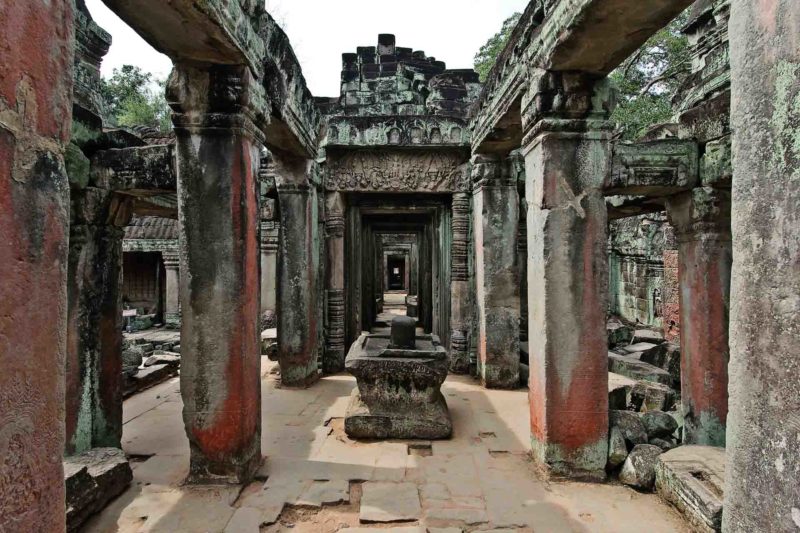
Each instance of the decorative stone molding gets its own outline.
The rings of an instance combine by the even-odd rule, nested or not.
[[[452,214],[451,278],[452,281],[468,281],[468,245],[471,208],[469,194],[460,192],[453,195]]]
[[[664,197],[690,190],[699,184],[699,148],[696,142],[692,140],[666,139],[656,141],[632,143],[616,143],[613,147],[612,171],[604,187],[606,195],[632,195],[648,197]]]
[[[345,229],[345,217],[342,213],[336,212],[328,212],[325,222],[325,226],[326,236],[329,238],[340,238],[344,237]]]
[[[344,289],[326,289],[327,313],[327,318],[325,339],[326,343],[325,348],[326,356],[323,360],[323,369],[326,373],[330,370],[340,371],[344,363],[345,351],[345,293]]]
[[[384,152],[355,151],[339,154],[330,154],[325,185],[328,190],[348,191],[425,192],[455,192],[460,175],[460,166],[465,160],[463,153],[458,151],[435,152],[431,151],[406,151]]]

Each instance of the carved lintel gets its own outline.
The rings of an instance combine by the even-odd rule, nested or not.
[[[346,152],[330,158],[325,183],[327,190],[356,191],[421,192],[452,192],[456,190],[461,174],[460,168],[466,158],[461,152],[415,151],[376,152],[359,150]]]
[[[655,141],[634,143],[618,143],[614,145],[613,154],[612,171],[603,189],[607,195],[631,195],[654,198],[667,196],[690,190],[699,183],[699,149],[696,142],[692,140],[667,139]]]

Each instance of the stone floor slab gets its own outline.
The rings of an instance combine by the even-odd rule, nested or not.
[[[362,523],[381,523],[411,521],[418,520],[421,515],[421,509],[417,485],[410,483],[376,482],[367,482],[362,485],[362,497],[359,518]]]

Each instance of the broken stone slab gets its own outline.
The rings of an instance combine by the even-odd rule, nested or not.
[[[647,363],[667,371],[672,377],[672,382],[670,385],[674,388],[680,387],[680,381],[681,371],[680,367],[681,363],[680,347],[672,343],[663,343],[643,352],[640,357],[640,361]]]
[[[613,470],[623,464],[627,458],[628,454],[628,448],[624,437],[620,428],[614,425],[609,432],[609,449],[607,466],[608,470]]]
[[[422,514],[417,485],[413,483],[375,482],[365,482],[362,486],[362,494],[359,517],[360,523],[382,523],[412,521],[418,520]]]
[[[678,424],[672,416],[662,411],[655,410],[644,413],[641,417],[643,423],[649,439],[664,439],[672,437],[678,428]]]
[[[634,331],[633,340],[642,343],[646,343],[659,344],[664,342],[664,336],[662,331],[649,329],[638,329]]]
[[[349,481],[345,480],[331,480],[329,481],[316,481],[311,484],[297,500],[296,505],[301,506],[318,508],[327,505],[333,505],[350,501],[350,492]]]
[[[612,347],[623,344],[628,344],[633,340],[634,328],[621,322],[620,320],[613,318],[607,322],[608,347]]]
[[[618,410],[614,410],[609,412],[609,423],[611,432],[615,427],[620,431],[629,450],[637,445],[644,444],[648,442],[647,434],[640,418],[636,413],[630,411]]]
[[[720,531],[723,509],[726,457],[724,448],[701,446],[681,446],[661,455],[658,459],[656,467],[656,490],[663,499],[673,505],[680,511],[696,530],[709,533]]]
[[[627,410],[631,391],[636,383],[636,381],[624,376],[609,372],[609,410]]]
[[[76,456],[66,457],[64,461],[67,513],[67,531],[77,531],[90,516],[100,511],[114,498],[126,490],[133,477],[129,463],[123,451],[115,448],[95,448]]]
[[[649,381],[637,381],[630,393],[629,402],[629,407],[637,411],[646,412],[655,410],[667,412],[671,410],[676,404],[676,394],[674,390],[666,385]]]
[[[652,349],[658,345],[652,343],[646,342],[639,342],[633,344],[622,346],[617,346],[617,350],[622,352],[626,354],[639,354]],[[637,359],[639,358],[637,355]]]
[[[144,362],[144,367],[150,367],[156,365],[164,365],[179,366],[181,359],[179,354],[172,352],[162,352],[160,353],[157,351]]]
[[[125,398],[161,383],[177,375],[178,371],[178,367],[172,365],[158,364],[140,369],[136,374],[125,378],[123,397]]]
[[[626,459],[620,474],[619,478],[622,483],[635,488],[648,491],[652,490],[655,484],[656,466],[659,456],[663,453],[662,449],[657,446],[646,444],[640,444],[635,446]]]
[[[668,386],[672,384],[672,376],[665,370],[643,362],[631,356],[620,355],[612,352],[608,352],[609,364],[609,371],[618,374],[637,380],[644,380],[663,384]]]

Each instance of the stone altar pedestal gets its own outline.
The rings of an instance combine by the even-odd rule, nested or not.
[[[452,433],[452,424],[445,399],[440,390],[448,372],[448,356],[436,335],[415,335],[415,320],[408,317],[393,318],[391,335],[363,333],[352,346],[346,359],[346,370],[357,378],[358,387],[353,392],[345,417],[345,432],[352,438],[442,439],[449,438]]]

